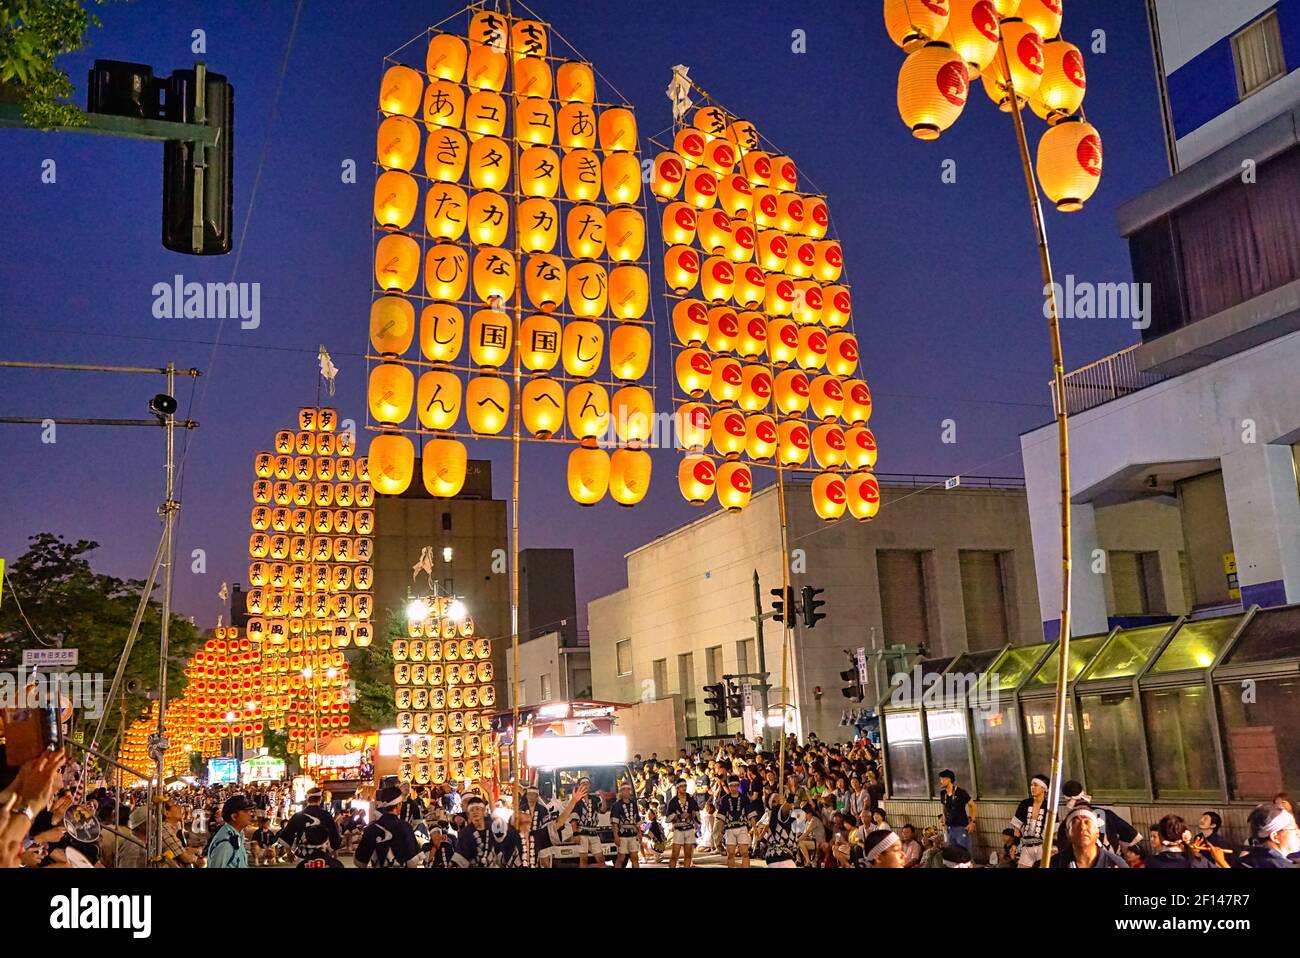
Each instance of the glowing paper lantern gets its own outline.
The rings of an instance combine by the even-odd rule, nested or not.
[[[500,248],[484,247],[476,253],[473,269],[473,280],[476,293],[481,301],[488,302],[497,297],[503,302],[508,302],[513,296],[515,289],[515,266],[513,256],[509,251]]]
[[[633,323],[622,323],[614,328],[610,340],[610,369],[615,378],[624,381],[635,381],[643,377],[647,371],[651,357],[651,332],[644,326]]]
[[[845,326],[849,321],[851,313],[851,296],[849,290],[842,286],[827,286],[822,289],[823,303],[821,321],[823,325],[833,329]]]
[[[426,490],[435,497],[450,498],[459,494],[463,486],[467,470],[467,449],[461,441],[445,438],[435,438],[426,443],[422,453],[422,477]]]
[[[559,346],[562,335],[560,323],[552,316],[536,314],[525,319],[520,326],[520,357],[525,368],[535,372],[548,371],[554,368],[559,359]]]
[[[673,292],[683,296],[693,290],[699,281],[700,271],[700,261],[697,251],[685,245],[672,245],[666,253],[664,262],[665,280]]]
[[[710,323],[709,310],[702,301],[691,299],[685,299],[680,301],[673,307],[672,316],[673,330],[678,342],[686,347],[703,343],[708,335]]]
[[[567,272],[563,260],[556,255],[542,254],[530,256],[525,268],[525,288],[530,302],[535,308],[544,312],[552,312],[565,300]]]
[[[519,97],[547,99],[551,94],[553,86],[553,78],[550,68],[544,60],[534,57],[526,57],[516,60],[514,66],[514,91]]]
[[[634,113],[629,109],[622,107],[613,107],[602,110],[598,122],[598,132],[600,148],[604,153],[635,151],[637,144],[637,126]]]
[[[1078,47],[1058,37],[1044,44],[1044,72],[1037,98],[1031,101],[1031,109],[1053,124],[1078,110],[1086,94],[1087,83],[1083,57]]]
[[[578,205],[570,208],[566,218],[566,244],[571,255],[581,259],[594,259],[603,255],[605,247],[606,217],[604,212],[600,207],[592,205]]]
[[[884,17],[886,29],[891,39],[907,52],[929,40],[937,40],[947,27],[949,18],[948,0],[884,0]]]
[[[707,343],[709,350],[715,353],[725,353],[733,351],[740,334],[740,325],[738,316],[730,307],[720,306],[707,311],[709,328]]]
[[[532,146],[523,151],[520,160],[520,187],[524,196],[554,198],[558,194],[561,177],[561,160],[554,150],[541,146]]]
[[[797,189],[797,168],[793,159],[788,156],[776,156],[771,159],[773,173],[772,186],[780,192],[792,191]]]
[[[835,473],[820,473],[815,478],[812,485],[812,498],[815,511],[820,518],[826,521],[835,521],[843,516],[847,503],[847,491],[843,478]]]
[[[846,421],[852,424],[864,424],[868,422],[871,416],[872,408],[872,399],[870,391],[866,382],[859,379],[844,382],[845,404],[841,414]]]
[[[756,412],[767,408],[770,402],[773,388],[771,375],[766,365],[750,364],[742,367],[742,379],[739,404],[742,409],[751,412]]]
[[[469,145],[468,166],[471,183],[476,189],[499,191],[508,187],[510,178],[511,162],[511,148],[500,138],[493,136],[484,136]]]
[[[610,413],[614,422],[615,434],[622,443],[635,444],[647,441],[651,438],[654,415],[653,399],[648,391],[642,387],[629,385],[618,389],[611,398]]]
[[[387,69],[381,82],[379,100],[379,109],[384,113],[390,115],[396,114],[409,117],[415,116],[420,104],[421,94],[424,87],[423,77],[417,71],[405,66],[394,66]]]
[[[465,43],[460,37],[450,34],[441,33],[434,36],[429,43],[426,60],[426,72],[433,77],[459,83],[463,78],[467,63],[468,51]]]
[[[767,347],[769,359],[775,367],[781,368],[796,360],[800,339],[799,329],[793,320],[777,318],[768,320],[767,327],[768,340]]]
[[[686,173],[683,194],[684,200],[702,211],[713,207],[717,200],[717,175],[705,168],[697,168]]]
[[[640,199],[641,189],[641,169],[635,153],[620,152],[607,155],[601,166],[604,193],[609,202],[619,204],[634,204]]]
[[[831,422],[839,418],[843,408],[844,398],[843,387],[839,380],[831,375],[822,375],[813,379],[810,384],[810,403],[814,415],[824,422]]]
[[[372,346],[378,354],[396,356],[405,352],[410,346],[414,338],[415,324],[414,308],[409,301],[395,296],[383,296],[372,303],[370,315],[370,340]]]
[[[712,432],[711,417],[708,408],[700,403],[686,403],[679,407],[674,418],[677,441],[687,451],[702,451],[711,439]]]
[[[457,84],[449,81],[435,80],[429,85],[424,95],[423,115],[426,125],[432,133],[436,127],[459,128],[465,122],[466,108],[466,99],[463,89]]]
[[[368,458],[372,466],[373,483],[377,491],[386,495],[399,495],[409,487],[414,471],[414,447],[406,436],[388,433],[381,433],[372,439],[369,449]]]
[[[785,419],[778,424],[778,452],[781,462],[785,465],[802,465],[808,460],[811,450],[811,434],[806,424],[797,419]]]
[[[648,490],[652,468],[651,456],[646,452],[641,450],[618,449],[610,455],[609,495],[622,506],[632,506],[643,500]]]
[[[545,146],[549,146],[554,142],[555,130],[555,113],[550,101],[528,98],[518,101],[515,110],[515,127],[516,137],[523,143]]]
[[[788,415],[800,415],[808,408],[810,397],[810,384],[807,376],[801,369],[784,369],[777,375],[774,385],[774,395],[777,409],[782,413]]]
[[[844,444],[845,460],[853,470],[872,469],[876,466],[878,452],[876,440],[872,431],[864,426],[856,426],[844,433]]]
[[[969,90],[969,80],[964,60],[945,43],[930,42],[914,50],[907,58],[900,72],[898,88],[898,106],[901,117],[917,139],[935,140],[957,120],[965,106]]]
[[[594,103],[596,86],[593,68],[588,62],[568,61],[558,66],[556,74],[556,95],[558,100],[564,103]]]
[[[739,330],[735,343],[735,349],[741,358],[748,359],[756,358],[764,354],[766,349],[767,331],[766,321],[762,313],[756,312],[743,312],[737,318]]]
[[[452,241],[459,239],[465,228],[468,205],[468,199],[464,190],[458,186],[446,183],[437,183],[430,188],[426,197],[425,221],[426,231],[431,238]]]
[[[950,12],[948,31],[943,37],[966,63],[971,80],[990,65],[998,54],[999,44],[999,16],[991,0],[949,0]]]
[[[497,435],[508,424],[511,399],[509,386],[500,376],[476,376],[469,380],[464,402],[467,420],[472,430],[481,435]]]
[[[594,383],[582,383],[571,388],[566,398],[567,419],[570,432],[580,439],[595,439],[603,437],[609,426],[609,399],[604,387]]]
[[[580,149],[591,150],[596,146],[597,136],[597,123],[594,109],[589,103],[569,102],[564,105],[557,114],[557,126],[560,145],[567,150]]]
[[[584,378],[594,375],[600,365],[603,356],[604,332],[598,323],[580,320],[568,322],[563,330],[562,355],[565,370],[569,375]]]
[[[771,158],[768,153],[758,150],[744,152],[741,159],[741,170],[754,188],[767,187],[771,185],[772,171]]]
[[[1010,70],[1010,77],[1018,97],[1027,99],[1033,97],[1041,84],[1045,67],[1043,39],[1030,24],[1017,18],[1003,19],[1001,27],[1004,47]]]
[[[700,277],[701,292],[706,300],[713,303],[723,303],[731,299],[735,282],[735,267],[728,259],[714,255],[706,260],[701,270]]]
[[[734,283],[732,298],[737,305],[745,309],[751,309],[762,306],[767,294],[767,278],[762,269],[755,264],[749,263],[733,267]]]
[[[381,424],[401,424],[409,415],[414,396],[414,379],[410,369],[398,363],[384,362],[371,369],[368,385],[368,399],[371,417]]]
[[[748,505],[752,494],[753,484],[752,474],[748,466],[738,461],[723,463],[717,470],[715,483],[719,502],[727,511],[740,511]]]
[[[745,417],[740,411],[733,409],[722,409],[713,416],[711,424],[713,446],[716,452],[725,459],[735,459],[745,448],[747,435]]]
[[[609,488],[611,468],[610,457],[605,451],[595,446],[594,442],[590,445],[584,444],[572,450],[568,462],[568,487],[572,499],[580,505],[591,506],[603,499]]]
[[[518,204],[518,219],[517,234],[520,247],[524,252],[537,253],[550,253],[554,248],[558,239],[558,212],[555,206],[550,200],[543,198],[530,198]],[[491,245],[500,245],[505,240],[501,240]],[[528,272],[524,277],[527,286]]]
[[[1045,40],[1049,41],[1059,36],[1063,15],[1063,0],[1021,0],[1016,15],[1025,21]]]
[[[616,262],[629,263],[639,260],[644,251],[645,239],[645,221],[640,212],[632,207],[619,207],[609,212],[606,218],[606,245],[611,259]]]
[[[1061,212],[1078,212],[1097,190],[1102,172],[1103,156],[1101,138],[1095,127],[1078,117],[1071,117],[1060,122],[1046,131],[1039,143],[1037,154],[1037,174],[1044,192]]]
[[[794,284],[795,292],[792,315],[795,321],[801,325],[809,325],[821,322],[824,303],[822,288],[815,280],[802,280]]]
[[[425,358],[435,362],[447,363],[454,362],[460,354],[464,339],[465,325],[462,312],[456,307],[446,303],[434,303],[425,307],[421,314],[420,327],[420,341],[421,351]]]
[[[794,283],[790,276],[783,274],[768,274],[765,279],[764,311],[769,315],[779,317],[791,315],[793,311],[795,295]]]
[[[709,387],[713,377],[713,363],[708,354],[701,349],[693,348],[680,351],[675,360],[675,371],[678,385],[682,392],[694,398],[701,397]]]
[[[451,184],[460,180],[467,165],[469,154],[468,140],[457,130],[439,129],[430,132],[424,153],[424,164],[426,174],[430,179]]]
[[[564,418],[564,392],[559,383],[547,377],[537,377],[525,384],[522,393],[522,422],[528,431],[539,438],[547,439],[563,426]]]
[[[468,280],[469,260],[467,252],[459,246],[451,244],[439,244],[430,248],[425,257],[425,267],[424,276],[426,290],[433,299],[449,302],[463,299]]]
[[[842,332],[830,335],[829,339],[826,360],[826,364],[828,371],[837,376],[843,378],[853,375],[857,369],[859,356],[857,339],[852,333]]]
[[[689,127],[680,130],[674,138],[673,149],[682,159],[688,171],[700,167],[703,163],[708,141],[707,136],[700,131]]]
[[[377,178],[374,193],[374,214],[377,222],[382,226],[403,229],[409,224],[414,216],[418,202],[419,190],[415,180],[406,171],[390,170],[383,173]]]
[[[818,427],[812,432],[812,447],[814,458],[823,469],[835,468],[844,463],[846,452],[846,438],[844,432],[838,424],[829,423]]]
[[[484,309],[476,312],[471,318],[469,331],[470,353],[473,362],[482,368],[495,369],[504,364],[510,357],[513,323],[505,313],[492,309]]]
[[[822,240],[814,243],[816,259],[814,270],[814,274],[818,280],[824,283],[833,283],[839,280],[843,267],[843,255],[842,250],[838,242],[833,240]]]
[[[499,92],[504,88],[508,67],[507,59],[504,53],[490,47],[479,44],[471,43],[467,63],[465,82],[470,88],[478,90],[489,90]]]
[[[679,155],[670,150],[657,155],[652,167],[651,190],[661,202],[673,199],[681,192],[686,173],[685,163]]]
[[[504,243],[507,237],[509,225],[509,205],[501,195],[485,190],[477,192],[470,198],[467,211],[469,239],[477,246],[499,246]]]
[[[745,218],[750,211],[753,195],[753,190],[747,178],[741,173],[721,175],[718,186],[718,201],[730,217],[737,218]]]
[[[880,507],[880,489],[876,477],[869,473],[859,473],[849,476],[845,481],[847,506],[851,516],[860,521],[870,521],[878,514]]]
[[[709,386],[709,392],[714,401],[723,404],[734,402],[740,396],[743,384],[743,371],[741,365],[737,360],[727,357],[719,357],[712,362],[712,376]]]
[[[717,474],[716,467],[711,457],[696,454],[684,457],[679,466],[678,474],[679,488],[684,498],[692,505],[702,505],[712,497],[716,484]]]
[[[775,420],[769,415],[754,415],[746,418],[746,453],[754,462],[767,462],[776,452],[779,435]]]
[[[419,245],[410,236],[391,234],[382,237],[376,245],[375,266],[375,277],[378,285],[384,290],[405,292],[413,286],[419,270]]]
[[[570,310],[578,317],[598,317],[604,314],[608,299],[609,281],[604,267],[596,262],[580,262],[569,269],[567,277],[567,293]]]

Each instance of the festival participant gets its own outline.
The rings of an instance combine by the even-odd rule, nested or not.
[[[901,838],[890,829],[880,829],[870,832],[862,839],[861,845],[854,849],[851,855],[851,861],[854,867],[864,868],[905,868]]]
[[[1100,816],[1100,840],[1108,849],[1120,855],[1125,847],[1139,840],[1139,833],[1132,825],[1110,809],[1095,805],[1089,795],[1085,792],[1081,783],[1073,779],[1062,786],[1062,796],[1065,802],[1065,812],[1061,815],[1055,844],[1060,848],[1069,844],[1069,837],[1063,822],[1071,809],[1081,804],[1089,806]],[[1152,835],[1153,846],[1159,839]]]
[[[1293,813],[1277,801],[1258,805],[1251,813],[1247,822],[1251,837],[1251,846],[1237,859],[1237,866],[1245,868],[1294,868],[1297,864],[1289,858],[1300,851],[1300,831]]]
[[[296,867],[311,869],[334,868],[344,868],[343,864],[336,856],[330,844],[330,835],[328,830],[323,824],[313,823],[305,828],[300,843],[302,854]]]
[[[579,859],[579,868],[587,868],[589,859],[594,862],[594,867],[604,867],[605,863],[601,839],[600,816],[600,796],[591,794],[589,777],[582,777],[578,783],[578,788],[583,790],[583,797],[578,801],[575,809],[576,829],[578,837]]]
[[[688,794],[686,780],[678,777],[675,782],[675,794],[667,803],[665,810],[665,820],[672,828],[671,848],[668,867],[676,869],[679,852],[684,856],[684,867],[691,868],[696,838],[696,829],[699,823],[700,807],[693,796]]]
[[[639,868],[640,850],[639,826],[640,822],[640,810],[631,782],[625,778],[619,783],[618,796],[611,806],[611,820],[617,849],[615,863],[616,868],[623,868],[625,864],[633,868]]]
[[[401,819],[397,813],[403,799],[401,789],[396,786],[385,786],[376,792],[374,807],[379,814],[378,818],[367,826],[356,849],[354,861],[358,868],[418,867],[422,864],[423,856],[410,823]]]
[[[307,827],[313,824],[319,824],[327,829],[331,849],[336,851],[342,845],[342,838],[337,823],[324,804],[324,794],[320,788],[312,788],[307,792],[305,807],[291,818],[278,835],[278,840],[292,856],[297,854],[297,848]]]
[[[256,815],[257,820],[256,827],[248,837],[251,865],[274,865],[278,858],[277,838],[278,834],[270,828],[269,813],[260,811]]]
[[[1020,802],[1010,822],[1020,846],[1017,864],[1018,868],[1032,868],[1041,865],[1043,837],[1047,812],[1048,777],[1041,773],[1033,776],[1030,785],[1030,796]]]
[[[794,832],[795,818],[793,813],[794,808],[790,801],[782,799],[780,795],[772,793],[767,812],[758,822],[757,835],[766,842],[764,857],[767,868],[796,868],[797,839]]]
[[[447,836],[443,828],[435,826],[430,829],[430,840],[424,851],[425,859],[424,866],[430,868],[449,868],[453,867],[454,848],[452,840]]]
[[[757,817],[740,793],[740,777],[732,775],[728,778],[725,790],[717,801],[717,815],[721,823],[723,839],[726,855],[726,867],[750,868],[750,829],[752,817]]]
[[[1101,844],[1101,834],[1103,818],[1101,811],[1082,803],[1076,803],[1063,824],[1069,837],[1069,842],[1054,853],[1050,863],[1051,868],[1128,868],[1127,864],[1121,858]]]
[[[1147,857],[1145,864],[1147,868],[1175,868],[1179,869],[1213,867],[1212,861],[1201,856],[1191,849],[1192,834],[1185,821],[1179,816],[1170,814],[1163,817],[1156,827],[1159,844],[1153,848],[1153,853]]]
[[[647,810],[646,819],[641,825],[643,852],[648,858],[652,856],[655,864],[660,863],[664,852],[667,848],[667,838],[662,823],[658,817],[658,812],[656,808],[652,807]]]

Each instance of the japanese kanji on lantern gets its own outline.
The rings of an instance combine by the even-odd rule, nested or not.
[[[342,650],[352,645],[367,647],[373,639],[373,605],[374,491],[387,477],[382,474],[372,484],[370,458],[356,455],[354,433],[338,430],[337,411],[326,407],[300,408],[296,429],[278,430],[271,449],[255,454],[249,556],[246,635],[240,641],[260,653],[260,709],[265,725],[287,732],[291,747],[307,753],[307,744],[348,728],[348,666]],[[399,403],[401,380],[396,379],[382,401]]]
[[[558,38],[545,21],[471,6],[409,42],[386,59],[378,96],[377,171],[373,206],[374,268],[370,322],[368,428],[375,432],[368,453],[378,494],[400,495],[414,479],[416,458],[427,490],[436,497],[456,496],[465,480],[468,439],[489,437],[571,444],[567,484],[575,501],[590,506],[608,497],[625,506],[640,502],[647,492],[651,468],[647,427],[619,421],[618,410],[638,416],[653,406],[652,329],[641,160],[635,113],[574,50],[556,50]],[[617,395],[634,400],[611,408]]]
[[[679,468],[679,489],[689,503],[704,505],[714,498],[727,510],[741,510],[750,502],[756,468],[778,468],[809,476],[813,505],[818,516],[832,522],[848,513],[864,522],[876,516],[881,497],[873,474],[877,445],[869,427],[872,396],[859,368],[858,342],[852,327],[852,295],[843,275],[843,252],[831,232],[827,198],[801,187],[795,160],[761,137],[754,124],[722,107],[697,88],[704,101],[680,117],[671,146],[658,154],[653,165],[651,192],[662,203],[663,265],[672,322],[676,436],[684,455]]]
[[[493,777],[496,746],[491,721],[496,703],[491,640],[475,634],[474,620],[466,615],[454,617],[456,603],[444,596],[411,602],[407,610],[407,635],[392,642],[394,699],[399,740],[399,779],[423,785],[452,781],[469,788]]]

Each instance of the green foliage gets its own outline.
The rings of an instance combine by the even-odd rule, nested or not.
[[[86,539],[71,543],[49,532],[31,536],[29,550],[6,568],[9,581],[0,610],[0,668],[12,670],[20,665],[22,649],[39,646],[31,631],[49,644],[60,638],[64,646],[79,649],[78,672],[103,674],[103,693],[107,695],[145,583],[140,580],[125,580],[94,572],[87,558],[99,545]],[[145,690],[158,687],[161,605],[151,598],[123,678],[137,680]],[[172,700],[183,692],[186,682],[182,662],[198,645],[198,632],[191,622],[173,613],[169,632],[168,693]],[[126,723],[147,714],[150,702],[144,693],[124,696]],[[108,716],[105,741],[115,740],[122,712],[118,702],[104,703]],[[74,736],[84,729],[85,717],[80,709],[74,714]]]
[[[0,102],[16,102],[22,105],[24,122],[31,127],[47,130],[59,126],[76,126],[85,124],[84,114],[76,105],[60,102],[74,93],[73,85],[67,74],[55,65],[56,57],[83,49],[87,27],[102,26],[98,18],[88,13],[81,0],[0,0]],[[92,0],[97,6],[105,0]]]
[[[351,728],[361,730],[380,730],[394,727],[396,723],[393,680],[393,660],[391,652],[391,639],[405,635],[405,620],[391,614],[384,632],[377,631],[375,640],[369,648],[349,650],[349,677],[355,685],[356,697],[349,714]]]

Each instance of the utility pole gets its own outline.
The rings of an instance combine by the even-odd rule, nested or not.
[[[759,688],[762,706],[762,724],[764,745],[770,751],[771,743],[771,733],[768,719],[769,693],[770,685],[767,680],[768,674],[766,667],[763,632],[763,620],[772,617],[772,613],[764,613],[762,608],[761,589],[758,571],[755,569],[753,575],[754,600],[755,610],[754,621],[758,671],[763,677]]]

